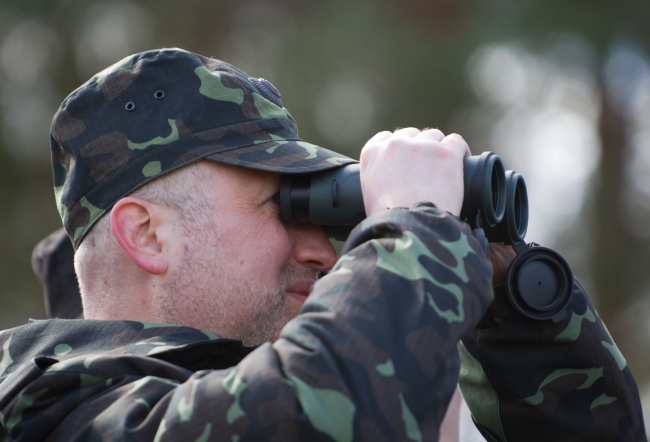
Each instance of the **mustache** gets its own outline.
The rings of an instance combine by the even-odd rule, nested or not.
[[[291,266],[287,266],[282,272],[280,277],[279,286],[283,292],[290,287],[294,283],[308,279],[315,281],[322,277],[322,273],[327,273],[308,268],[298,268]]]

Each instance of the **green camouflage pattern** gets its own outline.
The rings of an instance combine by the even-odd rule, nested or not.
[[[51,129],[51,150],[56,201],[66,230],[76,249],[94,223],[120,199],[156,177],[202,159],[281,173],[309,173],[337,167],[356,162],[350,158],[299,139],[296,123],[288,111],[268,99],[268,93],[257,88],[246,73],[222,61],[208,58],[179,49],[160,49],[132,55],[97,74],[67,97],[54,117]],[[131,111],[125,109],[128,103],[135,105]]]
[[[0,334],[0,440],[31,441],[274,441],[435,441],[458,378],[460,363],[457,344],[482,319],[493,297],[486,242],[477,238],[466,224],[431,205],[420,204],[411,209],[395,209],[366,219],[352,233],[335,268],[315,284],[298,317],[288,323],[275,343],[248,350],[237,342],[185,327],[122,321],[56,320],[37,321]]]
[[[475,329],[458,344],[461,357],[460,388],[479,430],[488,441],[647,441],[638,389],[630,369],[582,287],[575,280],[571,302],[567,307],[567,317],[557,323],[550,321],[535,321],[524,317],[515,310],[508,300],[504,286],[495,287],[495,298],[488,312]]]

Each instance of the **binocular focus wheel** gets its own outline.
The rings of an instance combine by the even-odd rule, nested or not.
[[[520,255],[511,263],[508,273],[506,290],[509,300],[515,309],[526,317],[537,320],[543,320],[550,319],[556,322],[566,317],[566,307],[571,300],[573,277],[570,267],[561,255],[550,249],[543,247],[532,247],[527,251]]]

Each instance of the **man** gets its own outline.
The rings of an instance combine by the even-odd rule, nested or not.
[[[52,144],[55,191],[66,230],[73,241],[85,315],[84,321],[38,321],[0,335],[0,407],[5,439],[36,440],[434,440],[459,375],[458,340],[472,333],[493,298],[486,243],[457,219],[463,196],[462,159],[469,151],[462,137],[410,128],[374,136],[361,152],[361,179],[368,218],[353,231],[338,261],[322,230],[316,226],[282,223],[276,200],[280,173],[311,173],[348,163],[352,160],[300,140],[277,91],[266,81],[251,78],[230,65],[178,50],[160,50],[132,56],[94,77],[66,99],[53,121]],[[637,387],[621,388],[621,374],[602,375],[560,393],[581,389],[593,395],[616,388],[618,402],[603,398],[598,405],[629,420],[628,428],[615,427],[622,439],[633,440],[644,431],[633,402]],[[475,387],[484,392],[498,358],[476,367],[477,350],[468,342],[460,349],[469,368]],[[505,438],[479,403],[475,405],[486,435]],[[613,426],[599,424],[563,438],[585,436]],[[566,428],[561,415],[546,420],[549,429]],[[512,393],[501,382],[495,394],[507,400]],[[529,406],[525,410],[540,423],[540,411]],[[332,268],[328,275],[313,283],[318,275]],[[251,352],[240,343],[260,346]]]

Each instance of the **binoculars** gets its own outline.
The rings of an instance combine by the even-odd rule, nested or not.
[[[566,316],[566,307],[571,298],[573,281],[571,269],[562,256],[553,250],[533,243],[528,245],[523,241],[527,230],[529,213],[527,189],[523,176],[512,170],[506,171],[501,158],[492,152],[485,152],[477,156],[464,157],[464,198],[460,217],[474,229],[482,228],[489,242],[502,242],[513,247],[517,255],[510,265],[506,282],[506,292],[513,307],[526,317],[537,320],[550,319],[557,322]],[[335,169],[312,174],[286,175],[282,179],[280,191],[280,204],[283,220],[287,222],[306,222],[323,226],[329,237],[339,240],[345,240],[352,229],[366,217],[360,180],[360,169],[358,163]]]

